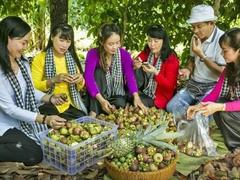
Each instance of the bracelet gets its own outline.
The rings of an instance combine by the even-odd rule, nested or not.
[[[42,124],[45,124],[47,116],[48,115],[44,115],[43,117]]]
[[[49,98],[49,103],[52,103],[51,100],[54,95],[52,94]]]

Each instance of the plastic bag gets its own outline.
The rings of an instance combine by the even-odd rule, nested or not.
[[[178,139],[178,146],[180,151],[192,156],[200,156],[205,155],[212,156],[216,156],[217,154],[216,148],[213,141],[210,137],[208,133],[209,133],[209,118],[205,116],[198,112],[191,121],[183,120],[182,120],[178,122],[177,127],[178,131],[183,131],[184,135]]]

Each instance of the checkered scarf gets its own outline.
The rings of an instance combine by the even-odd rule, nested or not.
[[[106,76],[107,86],[107,97],[110,97],[116,95],[125,95],[124,84],[124,82],[122,70],[121,58],[120,49],[118,48],[116,53],[113,55],[112,59],[112,63],[111,67],[109,67],[106,73],[105,78]]]
[[[145,89],[143,90],[144,94],[145,94],[152,98],[155,98],[156,84],[155,80],[154,79],[154,74],[152,73],[147,73],[148,83]],[[154,67],[160,72],[162,61],[160,57],[160,55],[157,60],[157,62]],[[154,53],[150,52],[147,62],[152,65],[154,60]]]
[[[220,97],[225,97],[227,99],[231,101],[240,99],[240,82],[237,82],[235,86],[229,86],[228,83],[228,78],[226,77],[225,76],[224,81]]]
[[[53,49],[52,48],[48,48],[46,52],[45,65],[45,75],[46,79],[50,79],[56,76],[56,69],[54,61]],[[77,109],[81,110],[87,114],[87,110],[83,102],[80,94],[77,89],[77,85],[75,84],[69,84],[69,89],[72,101],[73,101],[74,105]],[[68,73],[71,75],[75,75],[77,72],[76,64],[74,60],[69,51],[68,50],[65,54],[65,56],[67,67]],[[54,90],[55,86],[54,85],[49,89],[48,93],[51,94]]]
[[[33,85],[31,79],[29,75],[26,67],[22,61],[26,60],[22,58],[21,59],[16,61],[17,62],[24,79],[26,83],[27,89],[26,88],[25,100],[23,97],[20,84],[17,78],[13,72],[9,72],[6,76],[10,83],[12,87],[15,94],[16,101],[16,105],[21,108],[27,110],[34,112],[38,112],[37,104],[36,102],[34,90]],[[47,126],[42,124],[37,123],[35,122],[30,124],[23,121],[20,121],[21,129],[23,132],[32,137],[35,138],[34,133],[36,134],[37,133],[43,131],[47,129]]]

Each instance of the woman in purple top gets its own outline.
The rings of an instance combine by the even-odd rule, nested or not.
[[[98,47],[90,50],[87,55],[86,61],[85,72],[84,77],[85,75],[86,86],[89,96],[89,103],[90,115],[95,116],[103,112],[108,113],[112,112],[115,108],[124,107],[128,101],[129,94],[133,96],[133,101],[134,105],[144,110],[146,109],[139,97],[138,90],[134,74],[133,66],[131,57],[129,53],[124,49],[120,48],[121,44],[120,40],[121,38],[120,29],[114,24],[105,24],[101,27],[98,39]],[[129,90],[126,93],[126,87]]]
[[[213,90],[204,98],[200,104],[194,106],[190,106],[187,111],[187,118],[191,120],[196,112],[200,111],[203,115],[208,116],[213,114],[213,116],[217,125],[223,134],[225,143],[230,150],[240,147],[240,28],[233,28],[225,33],[220,39],[219,43],[223,51],[224,58],[227,64],[226,68],[223,72]]]

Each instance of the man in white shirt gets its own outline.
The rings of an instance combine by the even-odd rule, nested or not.
[[[179,91],[170,101],[167,106],[167,111],[171,112],[175,114],[176,118],[181,118],[183,114],[186,110],[189,105],[195,104],[211,89],[212,89],[218,78],[221,72],[223,71],[225,64],[224,58],[221,54],[221,49],[218,43],[219,39],[224,32],[218,28],[215,24],[216,19],[218,18],[214,15],[214,11],[212,7],[207,5],[198,5],[192,8],[190,18],[186,21],[191,24],[192,28],[193,34],[191,41],[190,53],[191,57],[188,62],[185,68],[184,68],[179,71],[179,75],[183,78],[190,78],[185,88]]]

